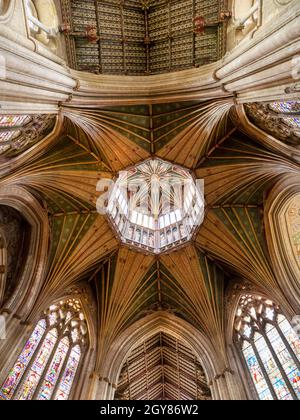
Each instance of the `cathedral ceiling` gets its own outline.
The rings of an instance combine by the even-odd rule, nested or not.
[[[209,388],[207,384],[204,371],[196,357],[191,350],[181,341],[165,333],[159,333],[149,339],[140,345],[133,349],[122,370],[115,399],[129,400],[210,400],[211,396]]]
[[[98,343],[97,368],[100,373],[110,347],[123,331],[146,315],[158,310],[175,314],[201,331],[225,359],[225,299],[228,280],[233,275],[247,280],[262,290],[272,290],[274,294],[280,289],[272,269],[266,245],[263,217],[264,202],[270,188],[283,174],[299,172],[299,164],[262,141],[252,138],[236,124],[231,102],[222,100],[213,102],[197,102],[84,109],[63,108],[55,131],[26,152],[15,157],[4,167],[0,185],[15,184],[24,186],[38,198],[48,212],[50,231],[49,252],[47,272],[39,297],[37,311],[63,295],[80,280],[90,283],[97,303],[97,335]],[[203,223],[191,243],[170,253],[157,256],[143,254],[121,245],[105,216],[96,213],[96,202],[101,193],[96,191],[96,185],[101,178],[114,178],[116,172],[152,156],[156,156],[185,166],[194,171],[196,177],[205,180],[206,213]],[[179,389],[185,393],[185,384],[172,384],[171,377],[165,380],[171,382],[163,392],[161,384],[150,389],[162,397],[171,396]],[[149,381],[161,378],[163,368],[161,358],[157,357],[154,369],[149,371]],[[121,386],[124,399],[130,391],[124,375]]]
[[[94,73],[139,75],[163,73],[191,68],[214,62],[221,58],[225,52],[225,23],[220,21],[219,13],[226,8],[227,0],[78,0],[61,0],[64,24],[69,27],[65,34],[70,66],[75,69]],[[196,34],[194,20],[198,16],[202,16],[206,19],[208,26],[203,34]],[[86,31],[92,31],[94,39],[88,39]]]

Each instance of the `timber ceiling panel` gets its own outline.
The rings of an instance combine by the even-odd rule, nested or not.
[[[133,349],[122,370],[117,390],[116,399],[129,400],[210,400],[211,396],[209,388],[207,384],[204,372],[194,353],[182,342],[174,337],[164,333],[159,333]]]
[[[108,161],[117,170],[138,162],[154,154],[164,159],[172,161],[187,167],[195,168],[202,159],[230,134],[234,127],[228,115],[232,106],[231,100],[221,100],[219,101],[209,101],[201,102],[197,101],[166,104],[140,105],[113,107],[107,107],[99,109],[83,109],[63,108],[64,115],[76,125],[80,126],[89,138],[93,138],[91,143],[97,146],[104,161]],[[112,148],[112,139],[115,144]]]
[[[140,75],[162,73],[181,70],[214,62],[221,58],[225,52],[225,24],[219,21],[219,12],[225,8],[227,0],[123,0],[61,0],[64,23],[70,25],[71,29],[66,35],[66,39],[69,56],[69,63],[74,69],[96,73]],[[204,16],[209,24],[204,34],[195,34],[194,29],[194,20],[195,16]],[[93,43],[88,41],[85,32],[88,27],[96,29],[99,41]]]

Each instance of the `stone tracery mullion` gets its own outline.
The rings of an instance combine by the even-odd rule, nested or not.
[[[288,349],[289,353],[292,357],[294,362],[300,371],[300,362],[295,354],[294,350],[293,350],[285,336],[279,327],[277,323],[275,323],[275,327],[286,348]]]
[[[15,399],[14,398],[17,394],[19,390],[24,383],[27,374],[30,370],[35,361],[38,354],[50,330],[53,329],[48,326],[44,332],[44,333],[37,347],[32,355],[32,356],[24,371],[20,381],[19,382],[15,388],[12,395],[11,399]],[[28,338],[28,340],[31,336],[31,333]]]
[[[264,365],[259,353],[254,342],[252,343],[250,343],[252,347],[259,364],[260,368],[262,371],[264,375],[264,377],[268,385],[268,387],[274,399],[274,400],[278,400],[278,398],[275,392],[273,385],[267,372]]]
[[[21,379],[14,392],[13,397],[12,399],[16,399],[15,398],[23,387],[26,381],[27,377],[27,376],[35,362],[38,355],[45,343],[45,341],[48,335],[51,331],[56,331],[58,334],[58,331],[56,327],[54,327],[48,326],[47,330],[46,330],[42,340],[41,340],[28,365]],[[58,341],[58,337],[55,337],[55,341],[54,348]],[[51,352],[49,356],[49,360],[52,354],[53,354],[51,349]],[[41,379],[45,371],[45,369],[44,368],[41,377]]]
[[[298,399],[294,389],[292,386],[290,381],[284,369],[283,368],[281,363],[277,356],[271,343],[265,331],[263,330],[260,331],[260,332],[266,342],[268,347],[283,378],[294,400],[296,400]]]

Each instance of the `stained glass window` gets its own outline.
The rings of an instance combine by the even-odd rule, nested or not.
[[[293,128],[300,128],[300,101],[287,101],[285,102],[274,102],[269,105],[269,108],[280,116],[285,124]]]
[[[68,399],[77,370],[79,365],[81,355],[80,346],[75,346],[72,350],[65,369],[54,400],[64,400]]]
[[[46,331],[46,320],[41,320],[38,324],[31,336],[27,342],[20,356],[9,374],[0,391],[0,398],[5,399],[11,399],[13,395],[15,390],[19,383],[34,353]]]
[[[278,113],[300,113],[300,101],[287,101],[283,102],[274,102],[269,105],[270,108],[274,111]]]
[[[9,148],[9,144],[6,143],[20,136],[22,132],[21,129],[29,123],[33,119],[29,116],[25,115],[2,115],[0,118],[0,146],[1,150]]]
[[[85,318],[81,308],[80,300],[75,299],[70,299],[51,306],[43,315],[43,319],[39,321],[31,336],[27,342],[19,357],[0,390],[0,399],[5,400],[13,399],[20,400],[27,400],[36,399],[40,400],[61,399],[68,399],[79,367],[82,355],[86,348],[87,340],[87,328]]]
[[[244,295],[241,299],[236,315],[235,324],[237,343],[241,351],[257,393],[260,400],[296,400],[300,399],[300,339],[286,318],[280,312],[279,307],[269,300],[256,296],[248,295]]]

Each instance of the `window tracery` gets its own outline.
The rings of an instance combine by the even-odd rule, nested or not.
[[[0,393],[0,400],[28,400],[32,399],[41,400],[65,400],[69,398],[80,364],[83,355],[86,350],[88,338],[87,326],[80,302],[76,299],[69,299],[51,306],[43,315],[27,342],[20,355],[1,388]]]
[[[245,105],[246,112],[251,121],[263,130],[293,146],[300,146],[300,101],[278,101],[267,104],[265,103],[257,103]]]
[[[36,142],[49,133],[54,128],[55,118],[53,115],[37,115],[33,116],[25,115],[0,115],[0,155],[23,150],[27,147]]]
[[[281,312],[279,307],[271,301],[258,296],[244,295],[241,299],[236,315],[235,324],[236,341],[245,361],[252,380],[260,400],[296,400],[300,399],[300,339],[288,321]]]

